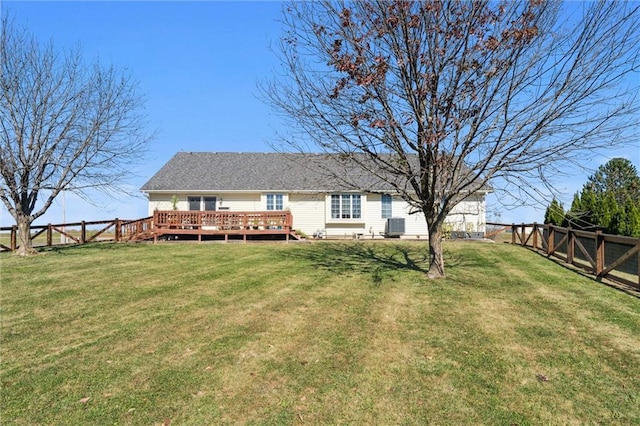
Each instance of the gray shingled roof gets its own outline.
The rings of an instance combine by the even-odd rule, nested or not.
[[[359,189],[371,191],[390,191],[393,186],[357,168],[349,168],[327,155],[317,154],[309,156],[308,154],[209,152],[179,152],[172,158],[140,189],[144,192],[167,191],[299,191],[327,192],[353,189],[337,179],[329,176],[349,176],[345,180],[356,184]],[[331,173],[321,172],[321,168],[329,169]],[[314,167],[320,162],[322,167]]]
[[[327,178],[310,166],[303,155],[274,153],[249,153],[179,152],[172,158],[140,189],[144,192],[161,191],[244,191],[248,190],[265,191],[333,191],[347,189],[334,179]],[[363,181],[363,187],[380,186],[380,190],[389,189],[388,185],[376,185],[370,178]]]

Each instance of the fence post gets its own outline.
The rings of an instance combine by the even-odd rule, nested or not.
[[[536,251],[538,248],[538,226],[537,222],[534,222],[533,225],[533,236],[532,241],[533,247]]]
[[[115,224],[115,241],[118,242],[121,240],[121,227],[120,220],[117,218],[116,217],[114,222]]]
[[[17,249],[17,226],[15,225],[13,225],[11,229],[10,243],[11,251],[16,251]]]
[[[548,232],[547,251],[547,255],[549,256],[554,253],[555,249],[554,244],[555,246],[555,226],[550,224],[548,226],[549,231]]]
[[[52,225],[50,222],[47,226],[47,246],[50,247],[53,245],[52,242]]]
[[[567,263],[572,264],[573,264],[574,255],[575,241],[575,236],[571,227],[569,227],[571,226],[567,227]]]
[[[85,244],[86,242],[86,225],[85,221],[82,221],[81,224],[81,229],[80,244]]]
[[[525,247],[526,235],[526,228],[524,223],[522,223],[521,226],[521,246]]]
[[[599,276],[604,269],[605,257],[605,241],[601,230],[597,229],[595,233],[595,248],[596,246],[595,272],[594,270],[596,276]]]
[[[516,229],[516,225],[513,223],[512,222],[511,229],[512,233],[511,231],[512,242],[511,240],[512,245],[516,245],[515,238],[517,230]]]

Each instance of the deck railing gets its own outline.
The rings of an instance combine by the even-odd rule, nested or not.
[[[290,232],[292,227],[292,216],[290,211],[231,212],[227,211],[165,211],[155,210],[153,218],[154,228],[177,229],[193,229],[227,231],[242,230],[268,231],[281,230],[284,232]]]

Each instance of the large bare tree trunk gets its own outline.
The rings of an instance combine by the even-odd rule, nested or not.
[[[15,255],[26,256],[31,255],[37,253],[33,247],[31,237],[31,222],[28,217],[26,217],[23,215],[19,215],[17,219],[18,234],[18,238],[19,246],[16,251]]]
[[[429,269],[427,273],[429,279],[445,278],[445,274],[444,261],[442,247],[442,226],[437,226],[440,224],[430,224],[428,228],[429,238]]]

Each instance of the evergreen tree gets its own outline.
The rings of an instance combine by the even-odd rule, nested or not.
[[[590,229],[595,225],[592,221],[592,212],[594,208],[595,201],[593,192],[584,187],[582,193],[575,193],[570,210],[566,213],[566,219],[563,223],[564,226],[569,226],[580,229]]]
[[[611,226],[613,217],[619,214],[624,214],[624,212],[616,201],[615,195],[611,192],[604,192],[599,198],[596,194],[596,203],[594,207],[594,214],[592,218],[592,221],[608,233],[615,233]]]
[[[589,179],[587,183],[597,195],[607,193],[612,194],[617,204],[621,206],[625,203],[628,197],[630,197],[635,200],[640,200],[640,178],[636,169],[629,160],[622,158],[614,158],[598,169]]]
[[[565,219],[564,207],[557,199],[553,198],[552,202],[550,204],[547,208],[545,213],[544,222],[546,224],[552,224],[560,227]]]
[[[628,196],[624,203],[613,216],[607,232],[619,235],[625,235],[640,238],[640,209],[636,202],[629,197]]]
[[[640,236],[640,179],[636,169],[630,161],[622,158],[615,158],[599,168],[583,187],[581,192],[575,194],[570,210],[566,215],[565,225],[581,229],[592,229],[599,227],[608,233],[631,236]]]

